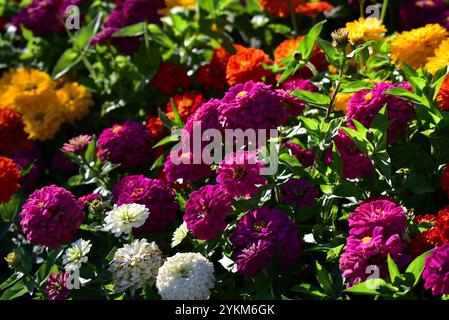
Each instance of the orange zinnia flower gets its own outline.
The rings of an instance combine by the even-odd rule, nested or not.
[[[300,4],[294,8],[296,13],[301,13],[310,17],[314,17],[321,13],[331,11],[334,7],[329,3],[325,1],[321,1],[323,2],[309,2],[302,4]]]
[[[437,96],[437,100],[439,103],[439,108],[444,111],[448,111],[449,109],[449,77],[446,77],[439,91],[438,98]]]
[[[266,53],[259,49],[249,48],[245,48],[238,51],[235,55],[231,56],[228,62],[226,70],[226,78],[229,85],[233,85],[239,83],[244,83],[251,80],[256,81],[261,81],[265,77],[269,77],[273,75],[272,71],[264,69],[263,64],[271,65],[272,61]]]

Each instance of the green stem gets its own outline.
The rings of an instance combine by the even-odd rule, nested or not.
[[[291,0],[289,0],[288,3],[290,14],[291,21],[293,26],[295,35],[296,37],[299,36],[299,31],[296,19],[296,17],[293,6],[292,5]]]
[[[389,1],[387,0],[383,0],[382,9],[380,19],[381,22],[383,22],[385,17],[388,6]]]
[[[365,7],[364,9],[365,0],[360,0],[360,4],[359,2],[360,6],[359,8],[360,12],[360,17],[364,17],[364,11]]]

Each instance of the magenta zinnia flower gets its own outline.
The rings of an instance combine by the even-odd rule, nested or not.
[[[111,39],[113,44],[118,46],[125,54],[132,54],[137,50],[139,46],[138,38],[134,37],[130,38],[112,38],[112,35],[117,31],[124,27],[145,21],[149,23],[155,23],[159,22],[161,15],[157,12],[161,9],[165,8],[165,4],[164,0],[154,0],[150,1],[146,0],[124,0],[123,2],[118,4],[105,21],[102,31],[93,38],[91,42],[93,44],[102,43]]]
[[[29,196],[22,208],[20,215],[21,219],[20,223],[27,239],[32,243],[48,247],[54,249],[58,249],[62,245],[70,242],[74,234],[82,223],[85,216],[83,211],[72,193],[61,187],[54,185],[50,185],[36,191]]]
[[[300,146],[292,141],[288,141],[283,144],[292,152],[292,153],[299,161],[304,168],[306,168],[312,166],[315,160],[315,155],[313,151],[311,150],[306,150],[304,149]]]
[[[276,256],[277,249],[280,249],[281,268],[285,269],[299,257],[300,253],[301,242],[297,227],[284,211],[276,209],[271,209],[267,207],[262,208],[248,212],[237,223],[236,227],[230,237],[230,241],[234,247],[233,257],[237,264],[238,271],[248,275],[255,275],[266,266],[267,260]]]
[[[290,95],[293,91],[298,90],[303,90],[311,92],[316,92],[317,88],[313,85],[311,81],[297,77],[285,81],[282,85],[282,88],[277,90],[277,92],[283,99],[283,100],[288,106],[287,110],[291,116],[296,116],[300,115],[303,111],[305,107],[305,103],[301,100],[297,98]]]
[[[386,200],[378,200],[370,202],[361,205],[352,213],[348,217],[349,226],[351,227],[350,234],[354,236],[362,237],[371,235],[375,227],[383,227],[383,233],[386,235],[390,235],[397,234],[402,235],[405,231],[407,227],[407,220],[404,209],[392,201]]]
[[[374,168],[371,159],[362,152],[363,151],[358,150],[353,140],[341,129],[333,138],[343,163],[343,171],[342,176],[346,179],[354,179],[372,175],[374,171]]]
[[[217,170],[217,176],[216,180],[223,189],[235,198],[242,196],[247,199],[259,192],[259,186],[267,184],[267,179],[260,174],[260,169],[264,167],[264,163],[257,159],[257,155],[255,151],[236,151],[238,152],[227,155],[220,164]]]
[[[407,83],[402,83],[394,85],[386,82],[382,82],[376,84],[372,90],[362,90],[354,93],[349,101],[346,116],[347,127],[355,129],[352,119],[356,120],[363,124],[365,127],[369,128],[379,111],[387,104],[387,113],[388,119],[393,121],[388,130],[387,139],[389,144],[396,142],[407,127],[409,121],[414,118],[414,107],[409,101],[394,96],[383,93],[395,87],[401,87],[411,91],[411,86]]]
[[[97,201],[102,201],[103,199],[101,195],[97,193],[92,193],[80,197],[79,199],[78,197],[78,203],[80,207],[84,210],[86,210],[92,202]]]
[[[142,175],[130,175],[123,178],[113,187],[112,191],[113,201],[118,205],[135,203],[144,205],[149,209],[150,213],[149,217],[143,226],[133,231],[136,235],[146,233],[150,233],[161,232],[167,227],[170,222],[174,220],[178,212],[179,206],[176,200],[175,193],[160,180],[147,178]]]
[[[311,207],[316,206],[316,200],[320,195],[320,191],[315,187],[308,181],[304,179],[296,179],[293,178],[287,181],[287,183],[283,184],[281,188],[282,192],[282,201],[289,204],[295,204],[298,208]]]
[[[66,287],[66,283],[69,277],[69,273],[60,272],[58,273],[52,273],[47,280],[45,287],[45,294],[49,300],[65,300],[71,291]]]
[[[425,263],[425,267],[422,276],[424,281],[424,285],[425,289],[431,290],[434,296],[441,296],[449,294],[449,244],[445,244],[441,246],[434,249],[432,253],[426,258]]]
[[[222,231],[226,228],[227,224],[225,220],[226,216],[232,211],[232,198],[217,185],[207,185],[192,193],[186,204],[186,209],[183,219],[186,223],[187,227],[196,238],[203,240],[208,240],[214,238],[218,232]]]
[[[409,262],[410,258],[401,252],[407,247],[397,234],[389,236],[384,234],[382,227],[376,227],[370,235],[360,239],[355,236],[348,237],[346,245],[344,249],[345,252],[341,255],[339,264],[342,275],[347,281],[347,288],[364,281],[375,272],[374,268],[378,268],[380,278],[385,278],[389,276],[387,261],[388,253],[400,269]]]
[[[237,84],[230,88],[222,100],[222,102],[218,109],[220,113],[219,119],[224,128],[229,129],[240,129],[244,130],[249,129],[274,129],[285,122],[288,117],[288,113],[285,107],[284,97],[280,96],[277,92],[271,89],[271,86],[258,82],[249,81],[244,84]]]
[[[102,161],[108,160],[115,164],[121,164],[122,169],[131,167],[142,166],[148,163],[151,150],[151,147],[149,134],[143,125],[135,121],[127,120],[121,125],[117,124],[110,128],[103,130],[99,137],[97,145],[97,155],[100,159]]]
[[[210,177],[212,173],[212,171],[209,165],[203,163],[200,156],[200,164],[193,164],[194,161],[192,152],[183,153],[181,149],[178,150],[172,150],[166,160],[164,166],[163,173],[168,184],[173,185],[179,184],[182,186],[192,183],[204,180]],[[180,161],[175,161],[172,159],[177,159]]]

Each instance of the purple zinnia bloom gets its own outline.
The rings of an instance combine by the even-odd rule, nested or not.
[[[38,190],[31,194],[24,204],[20,213],[21,222],[20,223],[27,239],[33,244],[38,244],[53,249],[58,249],[62,245],[71,241],[74,234],[82,223],[85,217],[85,215],[72,193],[65,189],[55,185],[51,185]]]
[[[40,145],[35,142],[31,142],[31,146],[27,150],[23,150],[13,153],[13,159],[14,161],[22,171],[30,167],[32,167],[26,175],[21,177],[19,182],[24,189],[29,190],[34,188],[42,175],[45,169],[46,164],[43,151]]]
[[[258,82],[249,81],[244,84],[237,84],[230,88],[222,100],[222,102],[218,109],[220,113],[219,119],[224,128],[229,129],[240,129],[244,130],[249,129],[274,129],[283,124],[287,119],[289,115],[285,107],[284,97],[280,96],[276,91],[271,89],[271,86]]]
[[[102,31],[99,33],[92,39],[91,44],[101,43],[112,38],[112,35],[117,31],[124,27],[145,21],[149,23],[158,23],[161,17],[158,11],[166,7],[164,0],[154,0],[150,1],[146,0],[126,0],[116,6],[104,23]],[[120,48],[125,54],[131,54],[137,50],[139,46],[139,42],[138,38],[130,38],[113,38],[112,43]]]
[[[189,117],[183,130],[182,135],[183,146],[193,148],[193,139],[197,139],[197,141],[201,141],[201,151],[208,143],[209,145],[210,141],[202,141],[202,137],[204,132],[209,129],[214,129],[221,130],[222,128],[218,120],[219,113],[218,108],[221,102],[220,100],[216,99],[212,99],[207,102],[203,104]],[[197,134],[200,136],[193,136]],[[213,138],[211,137],[205,137],[206,138]]]
[[[442,13],[449,11],[449,6],[445,0],[408,0],[398,8],[398,13],[399,23],[403,30],[409,30],[425,26],[426,24],[439,23],[443,21]]]
[[[388,119],[393,121],[388,129],[387,138],[389,144],[396,142],[400,136],[406,129],[409,121],[414,118],[414,108],[411,103],[401,98],[394,96],[383,93],[396,87],[401,87],[411,91],[412,89],[408,83],[402,83],[394,85],[386,82],[382,82],[376,84],[372,90],[362,90],[354,93],[349,101],[346,116],[346,123],[349,128],[355,129],[352,119],[356,120],[363,124],[366,128],[369,128],[379,111],[387,104],[387,111]]]
[[[434,296],[441,296],[449,294],[449,244],[445,244],[441,246],[434,249],[432,253],[425,259],[425,267],[423,272],[422,277],[424,281],[424,288],[431,290]]]
[[[357,149],[356,145],[352,139],[341,129],[333,138],[337,148],[342,160],[343,166],[343,171],[342,175],[344,179],[354,179],[372,175],[374,171],[374,168],[371,159],[367,156],[361,151]]]
[[[100,159],[102,161],[108,160],[115,164],[121,164],[121,168],[126,168],[146,165],[149,160],[151,150],[151,146],[149,134],[143,125],[135,121],[127,120],[121,125],[117,124],[110,128],[103,130],[99,137],[97,145],[97,155]]]
[[[112,195],[114,203],[118,205],[135,203],[144,205],[150,210],[150,215],[143,226],[137,229],[133,230],[134,234],[152,233],[161,232],[167,227],[170,222],[174,220],[178,212],[179,206],[174,192],[160,180],[147,178],[142,175],[130,175],[121,179],[112,189]]]
[[[46,282],[45,289],[45,294],[49,300],[65,300],[69,294],[70,290],[65,286],[70,274],[62,272],[56,273],[52,273]]]
[[[286,81],[282,84],[281,89],[278,89],[277,92],[283,99],[288,106],[287,110],[291,116],[296,116],[300,115],[303,111],[305,107],[305,103],[301,100],[297,98],[290,95],[293,91],[298,90],[303,90],[311,92],[316,92],[319,90],[314,86],[311,81],[307,79],[303,79],[299,77],[295,77]]]
[[[316,200],[320,195],[320,191],[315,187],[308,181],[304,179],[296,179],[292,178],[285,183],[281,187],[282,193],[281,197],[283,202],[290,204],[294,204],[298,206],[298,208],[311,207],[316,206]]]
[[[53,154],[51,161],[51,168],[52,172],[75,173],[78,169],[78,165],[74,163],[59,150]]]
[[[260,174],[260,169],[264,167],[264,163],[257,159],[257,153],[254,151],[236,151],[238,152],[227,155],[219,165],[217,172],[217,176],[216,180],[223,189],[235,198],[242,196],[248,199],[259,192],[260,185],[264,185],[267,184],[267,179]]]
[[[30,5],[20,10],[17,15],[12,18],[12,23],[18,27],[22,25],[31,30],[37,36],[42,36],[53,33],[59,33],[65,30],[64,29],[63,20],[66,14],[66,8],[70,5],[79,5],[84,1],[76,0],[67,0],[63,1],[57,0],[34,0]]]
[[[346,280],[348,288],[354,285],[365,281],[369,276],[373,274],[373,267],[378,267],[380,278],[387,278],[389,274],[388,270],[387,259],[389,253],[400,269],[409,262],[410,257],[402,253],[406,246],[397,234],[389,236],[384,234],[382,227],[376,227],[370,235],[361,239],[355,236],[351,236],[347,238],[347,243],[344,249],[345,252],[341,255],[339,264],[342,275]]]
[[[65,142],[63,146],[60,150],[63,152],[80,153],[86,150],[86,149],[91,142],[92,141],[92,137],[88,135],[80,135],[70,139],[66,144]]]
[[[237,262],[237,267],[239,272],[249,276],[253,276],[257,275],[259,271],[266,268],[269,261],[275,258],[275,253],[274,247],[270,241],[262,240],[257,240],[259,241],[250,244],[245,248],[239,251],[234,255]]]
[[[267,207],[262,208],[250,211],[241,218],[237,223],[236,227],[230,237],[230,241],[234,247],[233,257],[237,264],[237,269],[244,274],[254,275],[266,266],[267,260],[275,256],[278,249],[280,249],[281,268],[285,269],[298,258],[300,254],[301,240],[299,236],[298,228],[285,212],[278,209],[271,209]]]
[[[196,238],[203,240],[209,240],[215,237],[218,232],[222,231],[226,228],[227,224],[225,220],[226,216],[232,211],[232,198],[217,185],[207,185],[192,193],[186,204],[185,213],[183,219],[186,223],[187,227]]]
[[[164,165],[163,173],[166,180],[168,184],[172,185],[179,184],[183,186],[192,183],[204,180],[210,177],[212,173],[211,166],[203,163],[194,164],[193,154],[190,152],[183,153],[181,148],[180,150],[172,150],[168,156]],[[175,161],[172,159],[179,159],[179,161]]]
[[[313,151],[311,150],[306,150],[304,149],[300,146],[292,141],[288,141],[283,144],[287,147],[287,148],[291,150],[292,154],[296,157],[304,168],[306,168],[312,166],[315,160],[315,155]]]
[[[350,235],[361,237],[371,235],[375,227],[382,227],[384,235],[390,235],[397,234],[402,235],[405,231],[407,227],[407,218],[404,209],[392,201],[386,200],[376,200],[361,205],[352,213],[348,217],[349,226],[351,226]]]

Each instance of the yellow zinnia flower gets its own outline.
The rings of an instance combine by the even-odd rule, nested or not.
[[[65,83],[62,88],[56,91],[57,95],[60,100],[62,104],[62,113],[64,117],[67,122],[72,123],[76,120],[80,120],[89,113],[90,107],[94,104],[92,98],[91,94],[86,87],[75,82],[70,83]]]
[[[447,30],[438,24],[429,24],[423,27],[400,33],[391,43],[391,58],[393,62],[400,66],[405,63],[416,69],[417,69],[425,65],[428,58],[434,55],[434,50],[437,49],[440,44],[448,35]]]
[[[381,21],[375,18],[366,18],[362,17],[355,21],[346,23],[346,28],[349,32],[349,37],[352,43],[355,43],[364,41],[375,40],[379,40],[383,39],[384,35],[387,30],[385,26],[383,25]]]
[[[60,127],[64,120],[61,110],[63,108],[61,103],[54,90],[46,90],[34,95],[21,95],[16,98],[15,103],[20,107],[23,122],[25,126],[25,130],[28,134],[30,139],[43,141],[48,139],[52,139],[57,132],[59,131]]]
[[[20,111],[15,102],[16,98],[23,95],[28,96],[37,95],[46,90],[54,88],[54,83],[50,76],[46,73],[35,69],[26,69],[22,68],[20,69],[8,72],[3,76],[0,85],[1,92],[0,99],[0,107],[5,107]]]
[[[434,56],[429,58],[428,59],[426,64],[425,67],[426,70],[433,74],[440,69],[444,67],[449,65],[449,39],[445,39],[447,40],[442,41],[440,45],[434,52]]]
[[[166,0],[166,9],[161,10],[158,12],[165,14],[174,7],[188,7],[193,6],[196,4],[196,0]]]
[[[339,92],[335,97],[333,105],[334,110],[337,111],[341,111],[345,113],[346,113],[349,101],[353,95],[353,93],[349,93]]]

